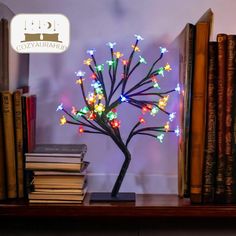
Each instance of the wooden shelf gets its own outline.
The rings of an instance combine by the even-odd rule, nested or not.
[[[135,203],[95,203],[89,204],[89,193],[85,199],[84,203],[82,205],[76,204],[29,204],[26,200],[8,201],[0,202],[0,217],[8,218],[9,217],[40,217],[55,218],[59,217],[80,218],[93,218],[91,217],[99,218],[103,217],[116,218],[116,217],[141,218],[145,217],[152,218],[167,218],[196,217],[201,218],[205,217],[218,218],[222,217],[235,218],[236,216],[236,205],[191,205],[189,199],[180,199],[174,195],[137,195]]]

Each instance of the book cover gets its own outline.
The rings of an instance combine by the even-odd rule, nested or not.
[[[85,144],[37,144],[34,150],[33,149],[33,153],[45,153],[49,155],[54,154],[85,154],[87,151],[87,145]]]
[[[233,104],[235,107],[235,103],[233,103],[233,91],[235,90],[234,86],[234,82],[236,75],[236,35],[228,35],[227,38],[227,56],[226,79],[227,77],[226,84],[226,112],[225,135],[225,153],[226,157],[225,170],[225,199],[227,203],[232,203],[233,201],[233,145]]]
[[[36,162],[26,162],[25,167],[28,170],[42,170],[59,171],[72,171],[79,172],[83,171],[83,170],[87,164],[86,162],[76,163],[54,163]]]
[[[209,63],[208,70],[207,95],[207,112],[206,135],[206,145],[204,163],[203,191],[203,202],[208,203],[214,201],[214,196],[216,164],[216,157],[217,153],[216,138],[217,133],[216,131],[217,109],[217,98],[216,94],[217,88],[217,72],[218,68],[217,63],[217,58],[218,54],[217,47],[217,42],[209,42],[209,55],[208,59]]]
[[[202,186],[203,164],[204,157],[205,151],[205,142],[206,120],[206,105],[207,83],[208,61],[208,47],[210,27],[208,22],[200,22],[196,24],[195,50],[194,63],[193,88],[192,98],[191,123],[191,155],[191,170],[190,195],[190,199],[192,203],[202,203]]]
[[[215,200],[218,202],[224,202],[225,200],[225,144],[225,137],[226,117],[225,113],[226,113],[225,109],[226,105],[226,71],[227,59],[226,61],[227,53],[227,34],[217,34],[218,50],[218,72],[217,101],[218,99],[217,106],[217,153],[218,151],[217,160],[217,166],[216,181]]]
[[[7,190],[7,194],[8,198],[16,198],[17,196],[17,190],[16,173],[16,169],[15,148],[15,143],[14,128],[13,113],[13,109],[12,94],[8,91],[2,91],[1,94],[1,102],[3,113],[3,126],[4,138],[5,154],[6,168]]]
[[[14,110],[14,117],[15,143],[17,171],[17,183],[18,197],[20,198],[24,197],[24,163],[23,144],[23,131],[22,112],[21,92],[22,91],[18,90],[13,93],[13,98],[14,106],[13,104]]]
[[[195,32],[195,26],[188,23],[176,39],[175,42],[177,45],[179,56],[179,81],[182,92],[180,96],[180,134],[178,149],[178,195],[181,197],[189,197],[189,183],[190,179],[189,166],[190,161],[189,158],[190,123],[190,119],[192,87],[193,65],[194,48]]]

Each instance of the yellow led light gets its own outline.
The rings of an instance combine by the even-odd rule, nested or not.
[[[135,52],[140,52],[140,48],[138,46],[132,45],[131,47],[133,48]]]
[[[87,59],[83,61],[84,64],[89,66],[90,64],[91,66],[92,59],[90,58]]]
[[[115,52],[113,53],[116,58],[118,59],[123,56],[123,54],[119,52]]]
[[[80,79],[82,78],[76,80],[76,84],[82,84],[84,79]]]
[[[164,128],[167,133],[170,129],[169,122],[166,122],[165,126],[164,127]]]
[[[167,63],[165,67],[164,68],[167,72],[168,70],[168,72],[172,70],[171,66]]]
[[[65,117],[66,116],[62,116],[60,119],[60,125],[62,125],[66,124],[67,121]]]
[[[95,112],[99,113],[103,113],[101,112],[105,111],[105,105],[104,105],[101,103],[97,104],[96,104],[94,108]]]

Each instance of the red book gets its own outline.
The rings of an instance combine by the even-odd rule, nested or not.
[[[31,152],[34,150],[36,141],[36,101],[37,103],[36,95],[25,95],[23,99],[23,106],[25,110],[25,121],[23,122],[25,127],[24,126],[25,131],[24,132],[24,136],[25,142],[27,142],[24,149],[25,149],[25,152]]]

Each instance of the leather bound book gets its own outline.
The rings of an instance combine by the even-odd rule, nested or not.
[[[216,130],[217,108],[217,98],[216,94],[217,86],[217,73],[218,69],[217,62],[217,42],[209,42],[208,72],[207,99],[207,111],[206,134],[206,144],[204,164],[203,190],[203,202],[205,203],[214,202],[214,195],[216,163],[217,148],[216,145]]]
[[[13,104],[14,110],[14,115],[15,135],[16,156],[17,170],[17,181],[18,197],[20,198],[24,197],[24,179],[23,181],[24,175],[24,163],[23,144],[23,132],[22,113],[21,90],[18,90],[13,93],[13,97],[14,105]]]
[[[190,194],[190,199],[192,203],[202,203],[202,186],[203,164],[204,157],[205,151],[204,152],[205,146],[206,106],[207,84],[208,62],[208,48],[210,27],[208,22],[200,22],[196,24],[195,49],[194,66],[192,102],[191,121],[190,129],[191,133],[191,167]]]
[[[232,151],[233,137],[233,120],[232,122],[233,114],[233,100],[234,82],[236,74],[236,35],[228,35],[227,38],[227,62],[226,73],[227,77],[226,86],[226,121],[225,126],[226,124],[225,131],[225,185],[225,199],[227,203],[232,203],[233,201],[233,155]]]
[[[217,101],[218,99],[217,106],[217,143],[218,151],[217,149],[218,154],[217,163],[216,185],[215,198],[216,202],[225,202],[225,127],[226,121],[225,123],[226,114],[225,116],[226,98],[226,68],[227,62],[226,58],[227,54],[227,34],[217,34],[218,50],[218,80]]]
[[[17,196],[16,172],[15,148],[14,126],[13,119],[13,110],[12,95],[11,93],[7,91],[3,91],[2,93],[1,91],[1,102],[3,113],[3,128],[4,134],[5,154],[6,168],[7,190],[7,194],[8,198],[16,198]]]

